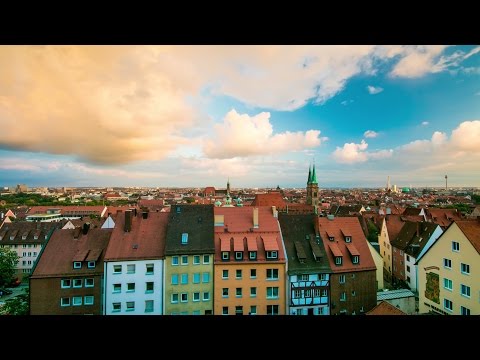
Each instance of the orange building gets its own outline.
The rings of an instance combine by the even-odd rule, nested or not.
[[[219,315],[282,315],[286,314],[285,269],[286,263],[285,252],[282,241],[280,229],[275,208],[259,206],[260,207],[215,207],[215,246],[214,279],[214,314]]]

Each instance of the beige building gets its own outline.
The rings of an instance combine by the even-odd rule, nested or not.
[[[462,220],[453,222],[418,262],[419,312],[423,313],[432,312],[442,314],[465,315],[480,315],[480,221],[474,220]]]
[[[377,289],[380,290],[384,288],[384,277],[383,260],[381,256],[377,250],[367,241],[368,247],[375,263],[376,269],[377,267],[376,273]]]

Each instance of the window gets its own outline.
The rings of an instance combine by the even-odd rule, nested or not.
[[[144,292],[149,293],[153,293],[154,289],[154,282],[146,282],[146,291]]]
[[[193,274],[193,278],[192,282],[195,284],[201,283],[200,282],[200,273],[195,273]]]
[[[342,258],[341,256],[337,256],[336,258],[335,256],[335,264],[338,265],[342,265]]]
[[[406,280],[409,284],[411,282],[411,278],[408,276],[407,276]]]
[[[276,251],[267,251],[266,254],[267,259],[277,259],[278,257],[278,252]]]
[[[309,275],[307,274],[301,274],[303,275],[298,275],[297,277],[298,281],[308,281],[309,279]]]
[[[334,237],[330,236],[329,239],[329,241],[334,241]]]
[[[243,315],[243,306],[236,306],[235,309],[235,315]]]
[[[406,258],[407,262],[410,262],[410,256],[408,255],[406,255]]]
[[[114,265],[113,268],[113,273],[116,274],[121,274],[122,270],[122,265]]]
[[[353,289],[351,295],[354,296],[356,296],[356,291],[354,290]]]
[[[469,275],[470,273],[470,268],[469,264],[467,264],[461,263],[461,273],[464,274]]]
[[[135,283],[127,283],[127,292],[135,292]]]
[[[193,295],[193,302],[197,302],[200,301],[200,292],[194,292]]]
[[[22,261],[22,265],[26,266],[25,265],[28,263],[26,261]]]
[[[250,305],[250,315],[256,315],[257,313],[257,307],[256,305],[252,305],[251,307]]]
[[[69,279],[62,279],[61,282],[61,288],[70,288],[71,286],[71,280]]]
[[[243,252],[235,252],[235,259],[238,260],[243,260]]]
[[[228,279],[229,275],[229,271],[227,270],[222,270],[222,279]]]
[[[453,283],[452,280],[445,278],[444,279],[444,288],[448,290],[452,291],[453,287]]]
[[[209,281],[210,273],[208,272],[204,272],[202,278],[202,282],[205,283],[209,283]]]
[[[188,244],[188,233],[182,233],[181,244],[184,245]]]
[[[267,315],[278,315],[279,311],[279,306],[277,305],[267,305]]]
[[[222,314],[224,315],[228,315],[228,307],[224,306],[223,308],[222,306]]]
[[[178,285],[178,274],[172,274],[171,279],[171,284],[174,285]]]
[[[80,269],[82,267],[82,263],[80,262],[73,262],[73,268],[76,269]]]
[[[236,279],[241,279],[242,277],[242,271],[241,269],[237,269],[236,272]]]
[[[466,308],[462,306],[461,307],[461,315],[470,315],[470,309]]]
[[[250,297],[256,297],[257,295],[257,288],[255,287],[250,287]]]
[[[359,262],[359,257],[360,256],[356,255],[352,257],[352,263],[354,264],[358,264]]]
[[[320,297],[321,293],[321,290],[317,288],[315,288],[314,291],[314,297]]]
[[[249,254],[249,259],[251,260],[255,260],[257,257],[257,252],[253,251],[250,251]]]
[[[181,265],[188,265],[188,255],[184,255],[182,256],[181,257]]]
[[[187,274],[183,273],[185,274],[181,274],[181,284],[188,284],[188,274]]]
[[[346,292],[342,292],[340,295],[340,301],[346,301]]]
[[[146,264],[146,275],[149,275],[154,274],[154,264]]]
[[[256,269],[251,269],[250,272],[250,278],[256,278],[257,276],[257,274]]]
[[[461,294],[462,296],[470,298],[470,287],[466,285],[462,284],[461,285]]]
[[[268,269],[267,268],[266,273],[267,280],[278,280],[278,269]],[[306,275],[307,277],[308,280],[308,275]]]
[[[134,274],[135,272],[135,264],[128,264],[127,267],[127,274]]]
[[[222,252],[222,260],[229,260],[229,252]]]
[[[82,297],[80,296],[76,296],[72,297],[72,305],[75,306],[81,306],[82,304]]]
[[[236,288],[236,297],[242,297],[242,288]]]
[[[403,256],[403,252],[404,251],[400,250],[400,256]]]
[[[346,280],[346,276],[344,275],[340,275],[339,278],[339,282],[340,284],[344,284]]]
[[[327,274],[323,274],[323,273],[319,275],[319,279],[322,281],[328,280],[327,279]]]
[[[121,310],[121,303],[117,302],[118,303],[112,303],[112,312],[120,312]]]
[[[181,293],[181,302],[188,302],[188,293]]]
[[[311,289],[308,289],[304,290],[304,294],[305,296],[303,297],[308,298],[312,297],[312,291]]]
[[[449,311],[452,312],[453,310],[453,305],[452,301],[448,300],[449,299],[444,299],[444,308]]]
[[[154,301],[152,300],[146,300],[145,303],[145,313],[150,313],[154,311]]]
[[[113,284],[113,293],[120,293],[121,291],[121,284],[117,283],[118,284]]]
[[[210,299],[210,292],[203,292],[203,301],[209,301]]]
[[[86,278],[85,281],[85,285],[83,286],[88,287],[94,287],[94,279],[92,278]]]
[[[324,297],[328,296],[327,290],[326,289],[322,289],[322,291],[321,296]]]
[[[27,255],[27,252],[23,252],[22,255],[24,257],[28,256]]]
[[[126,311],[134,311],[135,309],[135,302],[131,301],[130,302],[126,302]]]
[[[459,244],[458,242],[452,241],[452,251],[459,252]]]
[[[178,303],[179,297],[178,293],[173,293],[171,296],[171,303]]]
[[[94,296],[84,296],[84,305],[93,305],[94,303]]]
[[[227,288],[223,288],[222,291],[222,297],[226,298],[229,297],[229,289]]]
[[[195,265],[199,265],[200,263],[200,256],[198,255],[194,255],[193,258],[193,264]]]
[[[87,263],[87,267],[90,268],[95,268],[96,264],[96,262],[94,261],[88,261]]]
[[[274,299],[278,298],[278,287],[267,287],[267,299]]]
[[[451,269],[451,260],[446,258],[443,259],[443,264],[445,268]]]
[[[70,298],[66,297],[65,298],[61,298],[61,306],[63,307],[70,306]]]
[[[406,267],[406,271],[409,272],[410,272],[410,266],[407,265]]]
[[[301,290],[296,289],[294,290],[293,291],[293,298],[301,298]]]
[[[210,262],[210,255],[203,255],[203,264],[209,264]]]
[[[73,282],[73,288],[81,288],[82,286],[82,279],[74,279]]]
[[[351,241],[351,237],[350,236],[346,236],[345,238],[345,242],[348,243],[352,242]]]
[[[356,274],[352,273],[351,278],[354,279],[355,279],[355,275]]]
[[[175,266],[179,264],[179,260],[178,256],[173,256],[172,259],[172,265]]]

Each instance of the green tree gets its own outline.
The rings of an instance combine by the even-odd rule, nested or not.
[[[4,286],[5,284],[9,284],[16,272],[16,268],[19,260],[18,256],[16,252],[7,248],[0,248],[0,287]]]
[[[368,235],[367,239],[371,242],[378,242],[378,230],[375,225],[371,222],[367,220],[368,231]]]
[[[24,289],[24,294],[21,294],[14,297],[5,301],[5,303],[0,310],[1,315],[29,315],[29,292],[28,288]]]

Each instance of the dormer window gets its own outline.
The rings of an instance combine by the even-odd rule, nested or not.
[[[276,251],[267,251],[266,254],[267,259],[277,259],[278,257],[278,252]]]
[[[229,260],[229,252],[222,252],[222,260]]]
[[[346,243],[350,243],[351,241],[351,237],[349,236],[345,236],[345,241]]]
[[[342,265],[342,257],[340,256],[336,256],[335,259],[335,264],[338,265]]]
[[[255,260],[257,257],[257,252],[255,251],[250,251],[249,254],[249,259],[251,260]]]
[[[184,245],[188,244],[188,233],[182,233],[181,244]]]
[[[87,266],[89,268],[95,268],[96,264],[96,262],[94,261],[88,261]]]
[[[38,240],[38,235],[34,235],[34,240]]]
[[[334,237],[333,236],[329,236],[329,239],[330,241],[334,241]]]
[[[359,256],[356,255],[352,257],[352,263],[354,264],[358,264],[359,262]]]
[[[82,263],[78,261],[74,261],[76,262],[73,262],[73,268],[76,269],[81,269],[82,267]]]
[[[243,252],[237,252],[239,251],[235,252],[235,259],[238,260],[243,260]]]

